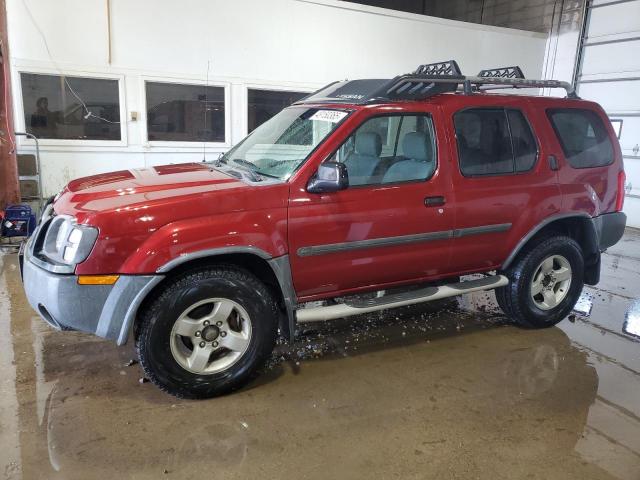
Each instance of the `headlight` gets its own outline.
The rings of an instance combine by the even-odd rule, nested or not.
[[[78,225],[73,217],[61,215],[53,218],[44,239],[43,252],[49,259],[57,263],[61,263],[69,265],[74,265],[83,261],[87,258],[96,240],[98,233],[96,228],[84,225]]]

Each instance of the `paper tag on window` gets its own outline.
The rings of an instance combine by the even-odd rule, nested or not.
[[[309,118],[311,120],[326,121],[336,123],[342,120],[348,113],[343,111],[331,110],[319,110]]]

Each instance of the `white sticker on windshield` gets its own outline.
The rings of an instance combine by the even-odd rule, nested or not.
[[[342,120],[347,114],[347,112],[334,110],[319,110],[309,118],[312,120],[326,121],[336,123]]]

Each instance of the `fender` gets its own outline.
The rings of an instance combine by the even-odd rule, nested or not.
[[[202,258],[216,252],[235,253],[252,253],[265,260],[289,254],[286,233],[287,220],[286,215],[286,208],[272,208],[262,210],[237,211],[204,217],[191,218],[168,223],[155,231],[136,248],[122,264],[118,273],[127,274],[152,274],[166,272],[187,259]]]
[[[573,212],[571,213],[557,214],[549,217],[540,222],[533,228],[522,238],[518,242],[505,261],[501,264],[501,269],[505,269],[509,267],[526,244],[539,232],[545,227],[556,221],[570,218],[587,219],[590,227],[591,233],[585,240],[587,243],[588,251],[594,253],[597,251],[598,241],[598,235],[593,222],[593,218],[586,213],[582,212]]]
[[[249,246],[233,246],[202,250],[181,255],[169,261],[157,269],[156,273],[160,275],[164,275],[176,267],[187,262],[201,258],[212,258],[218,256],[232,254],[248,254],[253,255],[267,262],[277,280],[283,300],[287,317],[286,323],[281,326],[282,334],[288,339],[290,344],[293,344],[295,333],[295,312],[297,304],[297,298],[293,284],[290,263],[288,254],[274,258],[267,252],[257,247]],[[135,317],[140,301],[127,312],[127,318],[131,319]]]

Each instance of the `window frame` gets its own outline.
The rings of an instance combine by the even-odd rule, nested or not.
[[[521,175],[530,173],[535,170],[538,165],[540,156],[540,142],[535,130],[526,113],[522,108],[509,106],[499,105],[492,106],[484,105],[482,106],[469,106],[456,111],[451,115],[451,119],[453,130],[453,135],[455,142],[458,167],[458,172],[465,178],[480,178],[510,176]],[[513,171],[509,172],[499,173],[471,174],[466,174],[462,171],[461,162],[460,148],[456,131],[455,119],[455,115],[468,110],[502,110],[505,116],[508,129],[509,129],[509,137],[512,151]],[[520,171],[516,171],[515,155],[511,125],[508,118],[507,110],[511,110],[520,112],[534,139],[536,148],[536,152],[534,161],[529,169]]]
[[[14,98],[14,127],[17,132],[26,132],[27,128],[24,113],[24,101],[22,79],[22,74],[43,75],[63,77],[71,77],[102,80],[116,80],[118,87],[118,96],[120,119],[120,140],[97,140],[75,139],[54,139],[46,138],[38,139],[38,146],[43,147],[54,147],[58,146],[69,147],[128,147],[127,129],[127,120],[128,116],[125,91],[125,74],[116,74],[89,72],[69,70],[62,73],[58,70],[49,68],[37,68],[19,67],[13,69],[13,84],[18,88]],[[24,136],[17,136],[16,143],[18,148],[23,147],[35,148],[35,140]]]
[[[229,148],[233,146],[231,139],[231,85],[229,82],[209,81],[198,79],[191,79],[170,77],[142,76],[140,79],[140,96],[141,102],[139,122],[142,122],[141,132],[142,136],[141,142],[143,146],[152,148],[156,147],[163,148],[169,147],[202,150],[204,145],[207,148]],[[150,140],[147,121],[148,117],[147,112],[148,110],[146,88],[148,82],[151,83],[159,83],[172,85],[191,86],[220,87],[224,89],[224,96],[225,142],[193,141]]]
[[[545,109],[545,115],[554,132],[556,138],[561,148],[564,160],[569,167],[577,170],[603,168],[609,167],[615,163],[615,147],[612,141],[606,124],[597,111],[588,108],[578,107],[561,107],[557,108],[551,107]],[[571,112],[576,111],[583,113],[586,112],[595,116],[599,119],[611,146],[612,152],[611,162],[605,164],[594,166],[574,166],[567,155],[564,142],[556,126],[551,117],[551,114],[555,112]]]
[[[438,174],[440,165],[439,158],[439,153],[438,136],[436,124],[433,113],[426,111],[399,111],[394,112],[387,112],[378,114],[374,114],[364,119],[353,128],[339,145],[329,154],[323,159],[321,163],[329,161],[359,128],[367,122],[375,118],[386,117],[413,116],[425,116],[430,118],[433,129],[434,151],[436,164],[432,174],[429,178],[402,181],[385,183],[379,183],[360,185],[349,185],[345,190],[372,188],[384,188],[384,187],[427,182],[434,178]],[[400,124],[396,137],[396,147],[393,152],[397,154],[397,146],[400,140]]]

